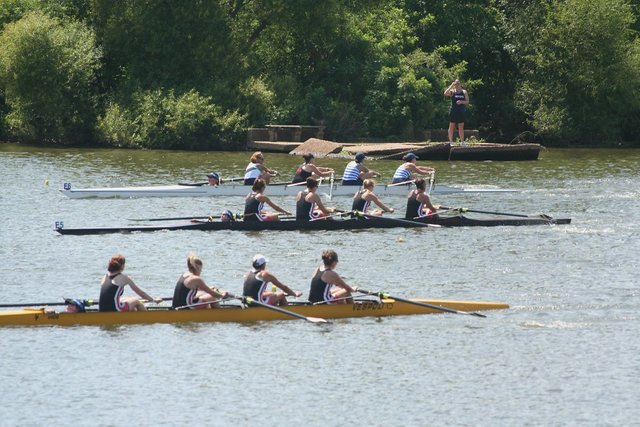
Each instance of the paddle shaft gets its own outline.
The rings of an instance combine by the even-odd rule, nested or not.
[[[486,316],[480,313],[457,310],[437,305],[422,302],[395,296],[393,296],[383,292],[372,292],[359,288],[358,289],[359,292],[371,295],[375,295],[381,298],[387,298],[402,302],[427,308],[430,308],[445,312],[456,314],[461,314],[474,316],[479,317],[486,318]]]
[[[435,224],[429,224],[417,221],[405,220],[407,219],[393,218],[386,217],[383,219],[390,221],[408,225],[416,227],[426,227],[439,228],[442,226]],[[361,215],[370,218],[374,218],[378,219],[381,217],[374,215],[372,215],[360,212],[356,212],[357,215]]]
[[[25,307],[48,306],[63,306],[70,305],[66,302],[48,302],[46,303],[28,303],[6,304],[0,304],[0,308],[16,308]],[[99,299],[91,299],[89,300],[81,300],[85,305],[90,306],[98,304]],[[166,301],[172,300],[172,297],[163,297],[161,300]],[[152,301],[142,300],[144,302],[150,302]]]
[[[499,212],[489,211],[477,210],[465,208],[455,208],[441,207],[444,209],[449,210],[453,210],[458,209],[462,212],[468,212],[497,215],[508,216],[527,218],[531,217],[529,215],[519,214],[509,213]]]
[[[250,297],[241,297],[230,294],[226,294],[231,298],[239,299],[240,300],[248,305],[255,305],[290,316],[296,318],[314,323],[330,323],[326,319],[314,317],[309,317],[287,310],[258,301]]]

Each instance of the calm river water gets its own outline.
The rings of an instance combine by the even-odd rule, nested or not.
[[[309,279],[323,248],[336,248],[341,260],[337,270],[351,283],[407,296],[508,302],[510,310],[487,312],[486,320],[460,314],[340,320],[326,327],[295,321],[251,324],[208,324],[49,328],[0,328],[0,425],[245,425],[338,426],[342,425],[403,426],[440,425],[640,425],[640,297],[638,273],[640,246],[640,150],[548,150],[535,162],[433,162],[439,183],[518,188],[520,193],[436,197],[436,203],[507,212],[542,213],[574,219],[570,226],[554,226],[299,233],[163,232],[131,235],[59,236],[52,230],[55,220],[73,227],[125,224],[125,218],[217,214],[226,208],[241,212],[240,198],[206,199],[69,200],[57,192],[65,181],[80,186],[163,184],[187,180],[201,181],[211,169],[235,176],[246,166],[248,153],[196,153],[156,151],[49,149],[0,144],[1,209],[4,223],[0,230],[0,303],[57,301],[64,296],[95,299],[108,257],[119,252],[127,256],[127,272],[153,295],[169,296],[190,251],[204,258],[206,281],[238,293],[252,256],[260,251],[270,259],[269,269],[291,287],[307,292]],[[299,160],[285,155],[267,155],[267,164],[282,171],[293,169]],[[389,179],[398,162],[368,162]],[[345,160],[331,159],[317,162],[342,170]],[[403,197],[387,198],[392,207],[404,208]],[[294,207],[291,200],[277,199],[283,206]],[[338,206],[348,206],[351,201],[334,199]]]

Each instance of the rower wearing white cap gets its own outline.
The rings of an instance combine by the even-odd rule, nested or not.
[[[354,160],[348,163],[343,174],[342,185],[350,185],[361,186],[364,180],[380,176],[378,172],[370,170],[363,165],[366,155],[363,153],[357,153]]]
[[[409,181],[415,178],[414,175],[428,175],[435,172],[435,169],[429,167],[417,166],[416,161],[420,158],[413,153],[408,153],[403,157],[404,163],[398,167],[393,176],[392,184],[400,183]]]
[[[302,295],[302,292],[294,291],[284,284],[279,281],[275,276],[266,270],[267,259],[262,254],[258,254],[253,257],[252,264],[253,270],[246,273],[244,277],[243,296],[252,298],[257,301],[271,305],[287,305],[286,295],[298,297]],[[277,288],[285,292],[279,292],[274,288]],[[272,286],[268,287],[271,282]]]

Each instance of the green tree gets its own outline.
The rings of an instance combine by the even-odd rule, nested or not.
[[[28,140],[73,143],[91,141],[95,123],[97,98],[96,89],[96,78],[100,65],[101,50],[96,46],[93,32],[83,24],[68,20],[63,22],[38,12],[31,12],[16,22],[6,25],[0,37],[0,87],[10,110],[5,119],[10,132],[17,137]]]
[[[631,29],[636,21],[628,1],[622,0],[555,0],[552,5],[530,55],[526,57],[523,66],[523,82],[518,92],[519,105],[528,115],[535,129],[548,138],[558,138],[573,142],[589,143],[618,140],[623,135],[625,127],[637,125],[640,102],[635,95],[640,88],[640,50],[636,36]]]

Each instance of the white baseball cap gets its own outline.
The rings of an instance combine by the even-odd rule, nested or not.
[[[266,264],[268,260],[267,259],[264,255],[260,254],[256,254],[253,258],[253,264],[257,266],[260,266]]]

